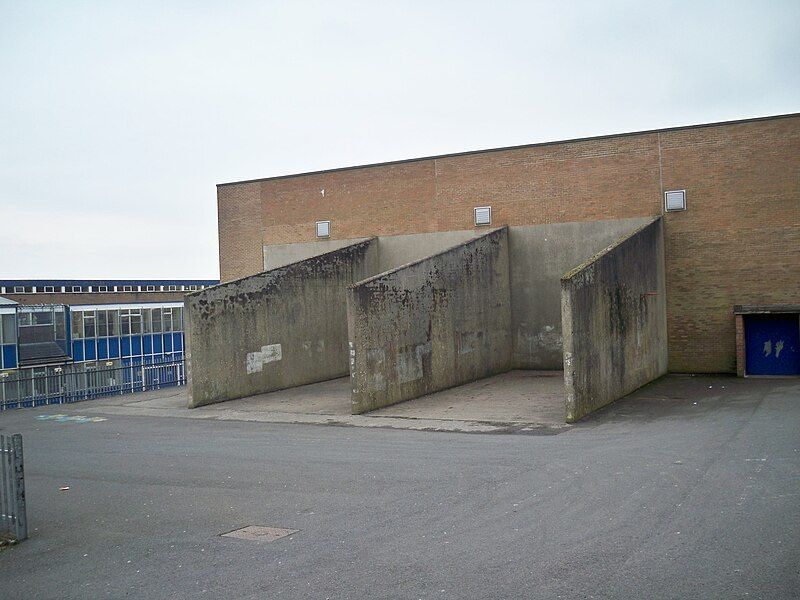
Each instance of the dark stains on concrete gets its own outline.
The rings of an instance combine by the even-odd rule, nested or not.
[[[421,260],[403,266],[354,285],[349,291],[349,308],[350,337],[354,350],[352,367],[354,413],[364,412],[507,370],[510,366],[511,353],[507,229],[502,228]],[[376,374],[369,370],[377,364],[365,358],[379,352],[383,353],[382,372]]]
[[[657,219],[606,249],[562,278],[565,361],[565,376],[567,399],[567,422],[574,422],[592,411],[629,393],[666,372],[666,312],[664,292],[663,249],[663,233],[661,221]]]

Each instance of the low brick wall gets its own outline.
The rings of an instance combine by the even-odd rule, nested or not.
[[[358,414],[451,387],[510,369],[512,348],[510,330],[511,314],[507,228],[502,228],[439,253],[379,275],[355,285],[348,291],[348,316],[353,413]]]
[[[664,240],[662,220],[657,218],[572,270],[562,278],[562,314],[567,422],[575,422],[591,412],[624,396],[665,373],[667,369],[667,326],[664,269]]]

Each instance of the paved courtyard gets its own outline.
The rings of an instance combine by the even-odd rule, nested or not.
[[[119,412],[132,396],[0,413],[0,431],[24,435],[31,539],[0,553],[0,595],[3,599],[140,598],[451,598],[797,598],[800,594],[800,382],[796,380],[743,380],[730,377],[669,377],[663,378],[574,426],[550,431],[520,427],[474,434],[177,416],[155,406],[136,414]],[[175,403],[177,396],[140,397],[141,402]],[[222,535],[247,526],[267,527],[229,536]],[[294,531],[277,540],[276,527]]]
[[[186,387],[173,388],[101,399],[86,409],[94,413],[103,411],[134,416],[170,416],[183,418],[254,421],[278,423],[300,423],[468,432],[497,432],[509,429],[533,429],[556,430],[565,428],[563,371],[512,371],[381,409],[364,415],[351,415],[350,381],[347,377],[190,409],[186,408],[189,400]]]

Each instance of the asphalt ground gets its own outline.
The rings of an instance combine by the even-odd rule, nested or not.
[[[800,381],[670,376],[658,381],[572,427],[551,435],[455,433],[315,425],[298,425],[91,413],[92,419],[51,418],[58,413],[74,418],[101,401],[0,413],[0,433],[23,433],[30,539],[0,553],[0,598],[19,598],[673,598],[796,598],[800,596]],[[300,531],[271,543],[220,537],[222,533],[248,525],[283,527]]]

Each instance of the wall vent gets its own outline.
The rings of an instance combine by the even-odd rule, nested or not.
[[[484,207],[476,207],[474,210],[474,220],[476,226],[487,225],[491,225],[491,207],[488,206]]]
[[[686,205],[685,190],[665,191],[665,211],[679,211],[686,210]]]
[[[316,237],[321,238],[328,238],[330,235],[330,221],[316,221]]]

